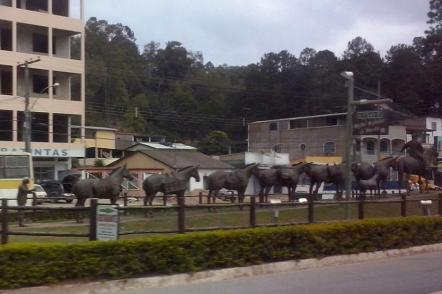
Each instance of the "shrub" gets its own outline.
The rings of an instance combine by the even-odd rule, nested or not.
[[[53,244],[49,245],[27,244],[6,245],[0,248],[0,288],[12,288],[53,283],[73,279],[127,278],[148,275],[180,273],[236,266],[243,266],[277,261],[372,251],[435,243],[442,241],[442,217],[411,217],[401,219],[373,220],[328,224],[306,225],[289,227],[252,229],[246,230],[197,233],[167,237],[157,237],[106,242],[93,242],[69,245]]]

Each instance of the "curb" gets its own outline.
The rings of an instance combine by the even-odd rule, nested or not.
[[[285,261],[245,267],[230,268],[217,270],[212,270],[193,273],[151,277],[97,282],[91,282],[26,288],[0,291],[3,294],[45,294],[49,293],[54,294],[99,294],[112,293],[120,291],[141,290],[141,289],[178,286],[188,284],[192,284],[223,281],[224,280],[261,275],[303,270],[329,266],[335,266],[394,257],[406,256],[431,252],[442,251],[442,243],[412,247],[404,249],[394,249],[390,250],[356,254],[331,256],[318,259],[316,258],[305,259],[296,261]]]

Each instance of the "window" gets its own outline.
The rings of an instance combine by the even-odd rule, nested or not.
[[[335,152],[335,143],[333,142],[328,142],[324,144],[324,154],[328,155],[330,154],[334,154]]]
[[[37,33],[33,33],[33,51],[36,52],[44,53],[48,53],[48,36],[44,34]]]
[[[4,110],[0,110],[0,141],[12,141],[13,137],[13,112],[11,111]]]
[[[48,77],[44,75],[33,74],[33,93],[40,93],[38,94],[44,93],[48,93]]]
[[[431,128],[433,131],[437,131],[437,122],[431,122]]]
[[[0,156],[0,178],[20,178],[29,177],[29,157],[25,156]]]
[[[1,66],[0,71],[0,94],[5,95],[12,95],[12,84],[13,86],[12,77],[12,67]]]
[[[307,128],[308,126],[308,120],[304,119],[302,120],[291,120],[289,123],[289,125],[290,129]]]
[[[370,140],[366,142],[366,148],[367,154],[372,155],[376,154],[375,153],[375,142]]]
[[[383,140],[382,142],[381,140],[380,147],[380,152],[387,153],[388,153],[390,148],[389,147],[389,142],[385,140]]]
[[[276,122],[271,122],[269,125],[269,130],[272,131],[277,131],[278,129],[278,123]]]

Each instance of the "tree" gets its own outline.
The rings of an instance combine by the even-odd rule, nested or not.
[[[307,47],[302,50],[299,57],[299,61],[302,65],[307,66],[316,54],[316,50],[312,48]]]
[[[348,42],[347,49],[348,50],[345,50],[343,55],[344,59],[350,59],[354,58],[359,57],[368,53],[374,52],[374,47],[362,37],[359,36]]]
[[[206,139],[201,142],[200,143],[198,149],[202,152],[209,155],[218,155],[227,154],[232,143],[229,137],[225,132],[221,131],[214,131],[210,132]]]

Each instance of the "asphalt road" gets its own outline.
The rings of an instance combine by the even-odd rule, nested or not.
[[[162,288],[120,292],[122,294],[233,294],[288,294],[301,293],[314,294],[318,293],[337,294],[364,294],[369,293],[384,294],[424,294],[435,293],[442,290],[442,252],[437,252],[403,257],[398,257],[340,266],[319,268],[315,269],[237,279],[219,282],[180,286],[171,288]]]

